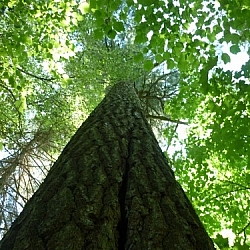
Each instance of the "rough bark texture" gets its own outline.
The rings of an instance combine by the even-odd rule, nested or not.
[[[98,250],[103,249],[138,250],[177,249],[188,250],[194,249],[207,250],[214,249],[213,245],[181,187],[176,181],[172,172],[141,110],[138,98],[130,84],[120,82],[115,86],[79,129],[65,148],[59,158],[50,171],[44,182],[26,205],[23,211],[5,236],[0,245],[0,250],[72,250]]]

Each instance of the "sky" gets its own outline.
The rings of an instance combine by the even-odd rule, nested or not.
[[[240,70],[242,65],[246,63],[249,59],[249,55],[247,53],[246,49],[242,48],[240,49],[243,50],[236,55],[231,53],[230,50],[229,46],[224,45],[222,48],[223,53],[227,53],[229,56],[230,54],[231,62],[224,65],[223,68],[226,70],[234,71],[238,71]]]

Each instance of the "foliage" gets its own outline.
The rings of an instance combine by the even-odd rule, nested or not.
[[[130,0],[105,1],[101,0],[79,1],[31,1],[5,0],[0,6],[0,72],[1,76],[0,85],[1,100],[0,115],[0,146],[5,152],[6,156],[1,162],[1,184],[2,206],[16,215],[42,179],[34,173],[40,173],[44,176],[55,158],[82,121],[104,96],[108,86],[120,80],[133,81],[147,116],[165,122],[163,126],[158,122],[152,124],[159,129],[164,129],[164,142],[182,144],[184,150],[177,151],[171,159],[178,179],[192,201],[207,230],[221,249],[229,249],[228,241],[221,236],[222,230],[229,229],[235,234],[234,249],[248,249],[250,244],[249,198],[250,152],[248,146],[250,141],[249,126],[250,116],[249,59],[238,72],[233,70],[227,71],[223,67],[231,62],[230,54],[224,51],[226,46],[233,55],[243,50],[248,54],[250,5],[248,0],[200,0],[196,1]],[[177,125],[182,124],[189,124],[186,140],[181,141],[176,133]],[[7,228],[14,217],[2,210],[1,218],[8,218],[3,227]]]

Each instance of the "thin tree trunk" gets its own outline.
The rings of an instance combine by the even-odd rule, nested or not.
[[[59,158],[38,190],[28,202],[24,209],[0,244],[0,250],[65,250],[77,249],[92,250],[108,249],[133,250],[158,249],[189,250],[194,249],[207,250],[214,249],[213,244],[179,184],[177,183],[164,155],[161,151],[149,125],[143,114],[137,97],[131,85],[127,83],[121,82],[113,87],[109,93],[79,129],[65,148]]]

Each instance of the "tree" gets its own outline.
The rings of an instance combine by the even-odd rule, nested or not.
[[[1,235],[6,231],[25,203],[40,184],[41,176],[45,176],[55,157],[85,118],[103,97],[105,87],[121,79],[146,88],[139,89],[139,94],[148,111],[145,116],[151,120],[157,116],[160,120],[184,121],[189,129],[188,136],[183,143],[184,152],[176,152],[172,159],[176,177],[194,206],[207,231],[221,249],[229,249],[227,239],[222,239],[221,234],[224,229],[234,232],[235,240],[230,244],[240,248],[249,248],[250,241],[249,186],[250,167],[249,146],[250,141],[249,126],[250,104],[249,91],[249,20],[250,14],[249,0],[180,0],[176,1],[154,0],[117,0],[113,1],[97,0],[82,1],[76,0],[67,1],[61,0],[32,1],[6,0],[0,4],[0,73],[1,77],[0,84],[1,103],[0,108],[0,147],[8,156],[0,161],[0,207]],[[161,126],[155,121],[163,145],[177,142],[182,143],[177,137],[178,123],[171,126]],[[164,84],[154,85],[162,76],[171,72],[178,72],[178,85],[172,86],[175,94],[169,98],[161,88]],[[231,57],[237,54],[243,50],[248,56],[241,69],[224,70],[235,60]],[[164,70],[161,76],[156,73],[156,64]],[[38,171],[43,174],[38,176],[33,174]],[[149,77],[144,81],[139,81],[145,76]]]
[[[104,41],[97,41],[90,30],[94,22],[89,18],[85,18],[84,24],[78,26],[78,30],[71,34],[77,45],[79,50],[71,60],[59,60],[65,67],[55,74],[54,69],[52,73],[42,69],[42,63],[36,58],[32,58],[29,64],[20,66],[18,71],[22,77],[22,84],[17,77],[11,79],[18,85],[27,85],[20,89],[17,97],[13,87],[8,80],[4,78],[0,88],[2,88],[2,106],[7,109],[0,109],[0,137],[3,143],[4,150],[8,152],[7,157],[1,159],[0,184],[0,198],[1,202],[0,211],[1,237],[6,232],[27,201],[37,189],[65,144],[71,137],[90,111],[99,103],[103,96],[105,87],[120,79],[127,80],[134,82],[142,100],[144,109],[148,108],[146,115],[152,120],[156,117],[167,121],[171,119],[162,115],[165,100],[171,98],[171,93],[177,92],[178,80],[168,80],[174,76],[170,73],[164,75],[163,67],[159,70],[155,68],[153,73],[143,70],[143,63],[133,62],[133,55],[141,48],[128,43],[122,47],[110,41],[107,42],[113,46],[108,48]],[[25,101],[25,108],[20,101],[19,94]],[[158,117],[153,111],[158,111]]]
[[[119,82],[111,90],[100,104],[82,125],[67,145],[38,190],[28,202],[20,215],[1,242],[0,249],[116,249],[214,249],[213,245],[187,197],[178,183],[175,179],[174,174],[159,147],[151,129],[145,118],[140,105],[139,101],[131,84],[124,82]]]

